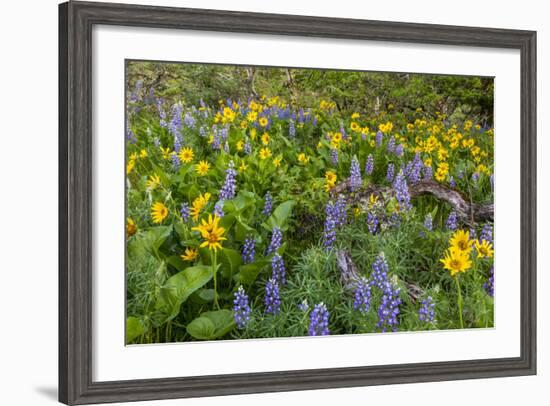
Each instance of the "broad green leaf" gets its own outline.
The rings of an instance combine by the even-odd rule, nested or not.
[[[204,288],[195,292],[190,296],[189,300],[193,300],[194,302],[202,304],[208,303],[213,301],[214,297],[214,289],[210,289]]]
[[[236,278],[240,283],[249,285],[253,283],[256,279],[261,271],[265,267],[270,263],[270,259],[261,259],[249,264],[243,265],[239,267],[239,272],[236,276]]]
[[[138,337],[142,335],[146,332],[145,328],[142,322],[138,318],[134,317],[128,317],[126,321],[126,342],[127,344],[131,342]]]
[[[292,209],[296,201],[290,200],[280,204],[274,211],[271,215],[266,222],[266,223],[271,231],[274,227],[278,227],[282,229],[285,229],[289,219],[292,213]]]
[[[172,231],[172,226],[157,226],[151,228],[140,235],[141,240],[144,248],[152,255],[159,259],[163,259],[163,256],[160,255],[159,249],[162,245],[167,239],[170,235]]]
[[[237,251],[233,249],[225,248],[218,252],[222,254],[219,256],[220,260],[224,267],[229,271],[229,275],[233,275],[238,272],[239,268],[242,264],[242,259],[241,254]]]
[[[232,311],[225,309],[222,310],[206,312],[187,325],[187,332],[193,337],[200,340],[213,340],[222,337],[234,328],[235,324]]]
[[[202,287],[212,279],[213,275],[211,266],[197,265],[186,269],[169,278],[161,289],[157,302],[156,307],[167,315],[166,321],[175,317],[179,312],[181,304],[186,301],[191,294]]]

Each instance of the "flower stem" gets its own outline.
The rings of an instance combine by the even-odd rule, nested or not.
[[[214,304],[215,308],[219,309],[218,299],[217,290],[217,257],[216,252],[215,250],[211,250],[211,255],[213,271],[214,291]]]
[[[462,312],[463,314],[463,302],[462,298],[461,289],[458,276],[456,276],[455,279],[457,287],[458,297],[459,318],[460,322],[460,326],[463,330],[464,327],[463,320]]]

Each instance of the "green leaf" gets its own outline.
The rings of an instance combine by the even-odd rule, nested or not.
[[[240,272],[236,276],[236,278],[240,283],[250,285],[255,281],[262,269],[270,263],[270,259],[262,259],[252,263],[240,266],[239,268]]]
[[[278,227],[282,229],[285,229],[289,219],[292,213],[292,208],[296,202],[292,200],[287,201],[282,203],[275,209],[273,213],[266,222],[268,226],[269,230],[271,230],[275,227]]]
[[[156,305],[156,308],[166,314],[166,321],[173,319],[179,312],[181,304],[186,301],[191,294],[202,287],[212,279],[213,275],[211,266],[197,265],[186,269],[176,274],[169,278],[161,289]]]
[[[234,328],[235,324],[232,311],[225,309],[221,310],[202,313],[200,317],[196,318],[187,325],[187,332],[193,337],[200,340],[213,340],[222,337]]]
[[[139,319],[135,317],[128,317],[126,321],[126,342],[127,344],[131,342],[138,337],[144,334],[146,331],[145,327]]]
[[[202,288],[204,289],[199,289],[199,290],[192,294],[189,300],[192,300],[197,303],[202,304],[213,302],[214,296],[214,289],[210,289]]]
[[[242,259],[241,254],[237,250],[226,248],[222,248],[220,258],[220,260],[224,268],[228,270],[230,275],[232,275],[238,272],[239,268],[242,264]]]
[[[159,250],[163,243],[167,240],[170,235],[172,231],[172,226],[157,226],[151,228],[140,235],[140,240],[147,251],[158,259],[163,259],[163,257],[160,253]]]

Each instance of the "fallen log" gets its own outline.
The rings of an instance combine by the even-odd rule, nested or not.
[[[409,192],[412,197],[423,195],[431,195],[438,199],[446,202],[451,205],[456,212],[458,217],[464,222],[470,224],[477,222],[494,221],[494,203],[482,204],[474,203],[466,196],[458,190],[445,186],[432,180],[429,181],[420,181],[409,185]],[[349,179],[335,186],[330,192],[333,197],[344,194],[350,203],[356,203],[364,199],[368,199],[372,193],[377,196],[392,196],[394,193],[393,189],[387,186],[370,185],[355,191],[351,191]]]

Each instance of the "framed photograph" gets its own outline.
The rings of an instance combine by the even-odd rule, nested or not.
[[[59,223],[60,253],[59,400],[68,405],[525,375],[536,374],[536,32],[526,31],[99,3],[69,2],[59,6]]]

